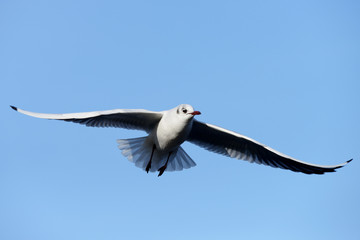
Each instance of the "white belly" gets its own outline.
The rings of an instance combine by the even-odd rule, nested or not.
[[[166,119],[162,119],[154,130],[154,131],[149,134],[149,139],[152,143],[156,145],[156,150],[167,152],[175,150],[186,140],[190,132],[192,125],[192,121],[187,122],[167,121]]]

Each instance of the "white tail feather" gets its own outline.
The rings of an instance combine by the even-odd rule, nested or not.
[[[150,159],[152,151],[152,145],[147,142],[145,137],[140,137],[142,138],[122,139],[117,140],[119,149],[122,150],[122,154],[127,157],[129,161],[134,163],[136,166],[145,170],[148,163]],[[171,154],[165,171],[179,171],[190,168],[196,166],[196,164],[191,158],[183,149],[184,148],[180,147]],[[157,171],[160,168],[165,165],[169,153],[155,150],[153,156],[150,171],[153,172]]]

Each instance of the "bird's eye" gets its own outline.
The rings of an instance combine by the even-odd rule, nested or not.
[[[187,113],[187,109],[183,108],[182,111],[182,112],[186,114]]]

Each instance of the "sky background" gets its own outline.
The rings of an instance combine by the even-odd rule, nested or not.
[[[339,239],[360,240],[360,110],[360,1],[280,1],[72,1],[34,1],[1,0],[0,5],[0,52],[1,106],[0,143],[1,149],[0,172],[0,239],[8,240],[149,239]],[[159,179],[156,174],[147,174],[128,161],[117,148],[116,139],[145,136],[144,132],[121,129],[88,128],[77,124],[33,118],[14,112],[9,105],[36,112],[64,113],[127,108],[139,108],[160,111],[172,108],[186,102],[203,113],[195,118],[238,132],[298,159],[316,164],[333,165],[354,158],[352,162],[337,172],[324,175],[306,175],[232,159],[206,151],[187,142],[182,145],[198,166],[179,172],[166,173]]]

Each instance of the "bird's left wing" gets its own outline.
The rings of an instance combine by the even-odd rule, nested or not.
[[[78,113],[56,114],[36,113],[24,110],[11,106],[11,108],[21,113],[34,117],[46,119],[64,120],[65,121],[79,123],[87,126],[96,127],[111,127],[132,129],[143,130],[149,132],[153,129],[160,120],[164,113],[160,112],[151,111],[140,109],[118,109],[102,111],[84,112]]]
[[[326,172],[333,172],[338,168],[342,167],[351,160],[348,161],[342,164],[331,166],[325,166],[312,164],[300,161],[279,152],[252,139],[237,133],[219,127],[214,125],[204,123],[194,120],[192,128],[188,140],[193,143],[210,151],[228,156],[234,158],[246,160],[250,162],[253,162],[279,168],[288,169],[297,172],[302,172],[308,174],[322,174]]]

